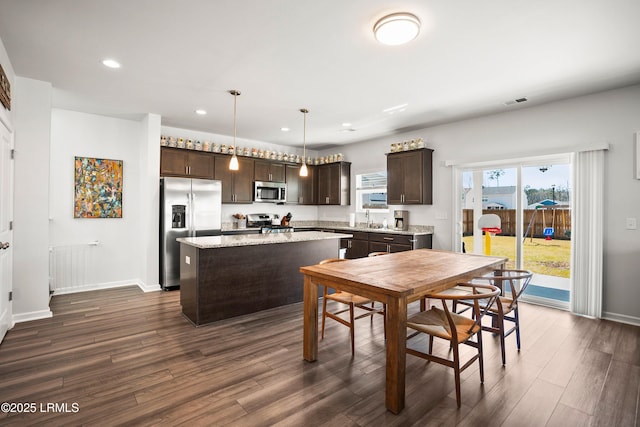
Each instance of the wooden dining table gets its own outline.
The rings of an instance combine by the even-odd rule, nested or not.
[[[382,256],[362,258],[333,263],[300,267],[300,271],[304,276],[304,315],[303,356],[305,361],[312,362],[318,360],[318,286],[325,286],[360,295],[386,304],[386,408],[397,415],[405,406],[405,379],[407,324],[407,304],[421,300],[430,294],[453,287],[461,283],[503,267],[507,258],[468,254],[426,249],[419,249],[410,251],[393,253]]]

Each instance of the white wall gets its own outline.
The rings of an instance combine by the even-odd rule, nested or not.
[[[346,160],[352,162],[352,195],[356,174],[386,169],[386,159],[383,153],[389,152],[389,143],[422,137],[428,147],[434,149],[434,202],[432,206],[420,206],[402,207],[410,210],[410,224],[435,225],[434,248],[452,249],[452,207],[454,192],[452,186],[452,171],[443,164],[448,160],[487,161],[493,158],[518,158],[524,155],[544,154],[548,151],[558,152],[561,148],[607,142],[611,147],[606,156],[604,247],[604,315],[609,318],[640,324],[640,281],[640,230],[625,230],[625,217],[640,217],[640,180],[633,179],[633,149],[634,133],[640,130],[640,85],[629,87],[518,110],[443,125],[342,147]],[[319,207],[319,218],[345,218],[356,208],[352,207]]]
[[[15,152],[14,175],[15,183],[14,206],[14,238],[13,289],[14,293],[13,314],[14,321],[20,321],[52,316],[49,309],[48,230],[49,168],[49,147],[51,120],[51,102],[52,88],[51,83],[17,77],[13,94],[15,101]]]
[[[149,258],[157,254],[157,234],[151,231],[152,226],[146,221],[154,221],[152,211],[157,205],[157,188],[148,184],[153,179],[157,185],[159,148],[150,148],[149,138],[159,141],[159,131],[153,131],[154,124],[159,129],[159,118],[149,117],[140,122],[58,109],[53,109],[51,116],[52,125],[51,140],[51,197],[50,246],[85,245],[94,241],[100,242],[97,246],[91,246],[85,283],[91,288],[132,284],[153,285],[158,284],[157,273],[153,274],[153,268],[148,268]],[[123,160],[123,218],[91,219],[73,217],[74,176],[74,156]],[[145,283],[145,278],[154,282]]]

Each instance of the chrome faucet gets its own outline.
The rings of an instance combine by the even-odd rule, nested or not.
[[[370,212],[368,208],[365,213],[366,219],[366,227],[369,228],[371,227],[371,223]]]

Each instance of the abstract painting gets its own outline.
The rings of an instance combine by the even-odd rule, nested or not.
[[[75,185],[74,208],[74,218],[122,218],[123,160],[116,160],[81,157],[75,156]]]

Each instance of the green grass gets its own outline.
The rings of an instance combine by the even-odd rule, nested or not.
[[[570,248],[571,244],[570,240],[547,240],[540,238],[526,238],[523,246],[524,256],[524,268],[536,273],[566,278],[569,278],[570,272]],[[493,236],[491,239],[491,255],[509,258],[506,268],[515,268],[515,250],[516,238],[512,236]],[[467,253],[473,253],[473,236],[467,236],[462,239],[464,240]]]

